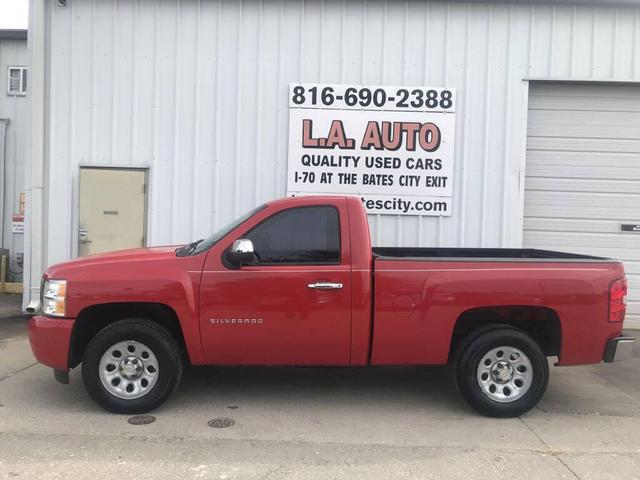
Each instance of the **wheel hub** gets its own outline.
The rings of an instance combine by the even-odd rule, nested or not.
[[[507,361],[500,361],[495,363],[491,371],[492,378],[498,383],[502,384],[506,384],[513,378],[514,372],[513,366]]]
[[[141,359],[136,356],[127,356],[121,361],[119,365],[119,369],[121,373],[125,378],[130,379],[134,379],[138,378],[142,375],[144,367]]]

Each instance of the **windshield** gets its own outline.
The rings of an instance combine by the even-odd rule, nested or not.
[[[264,209],[268,205],[264,204],[255,208],[249,212],[237,218],[205,239],[198,243],[191,253],[191,255],[197,255],[209,249],[230,232],[255,214]]]

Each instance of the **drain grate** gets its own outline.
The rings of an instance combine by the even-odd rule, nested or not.
[[[152,423],[156,420],[156,417],[155,417],[151,415],[135,415],[137,416],[133,416],[128,419],[128,423],[132,425],[144,425]]]
[[[213,428],[226,428],[235,425],[235,421],[233,419],[220,417],[221,418],[217,418],[210,420],[207,425]]]

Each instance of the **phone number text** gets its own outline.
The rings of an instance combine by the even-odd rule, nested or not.
[[[455,89],[416,87],[376,87],[360,86],[292,84],[290,88],[290,107],[351,109],[425,111],[455,111]]]

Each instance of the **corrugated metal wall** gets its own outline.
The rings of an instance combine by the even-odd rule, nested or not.
[[[640,80],[640,15],[638,10],[577,6],[441,3],[418,1],[236,1],[72,0],[65,8],[48,1],[48,104],[48,264],[77,255],[77,190],[79,165],[150,166],[149,243],[164,244],[202,237],[233,217],[263,201],[284,195],[286,187],[288,85],[292,82],[324,82],[366,84],[447,86],[457,88],[458,100],[453,214],[450,218],[372,216],[372,231],[376,245],[518,246],[521,242],[528,84],[524,79],[532,77],[613,80]]]
[[[10,261],[9,266],[12,272],[8,276],[15,281],[22,281],[22,268],[16,262],[16,253],[24,253],[24,234],[12,234],[12,213],[19,213],[20,203],[20,193],[25,192],[25,184],[24,169],[25,169],[29,106],[27,96],[7,96],[8,84],[8,66],[26,66],[28,61],[27,43],[26,39],[0,39],[0,118],[6,118],[10,120],[6,127],[6,144],[4,148],[4,180],[2,176],[2,170],[0,166],[0,191],[4,191],[4,210],[2,218],[2,245],[10,250]],[[2,159],[2,153],[0,150],[0,162]]]

